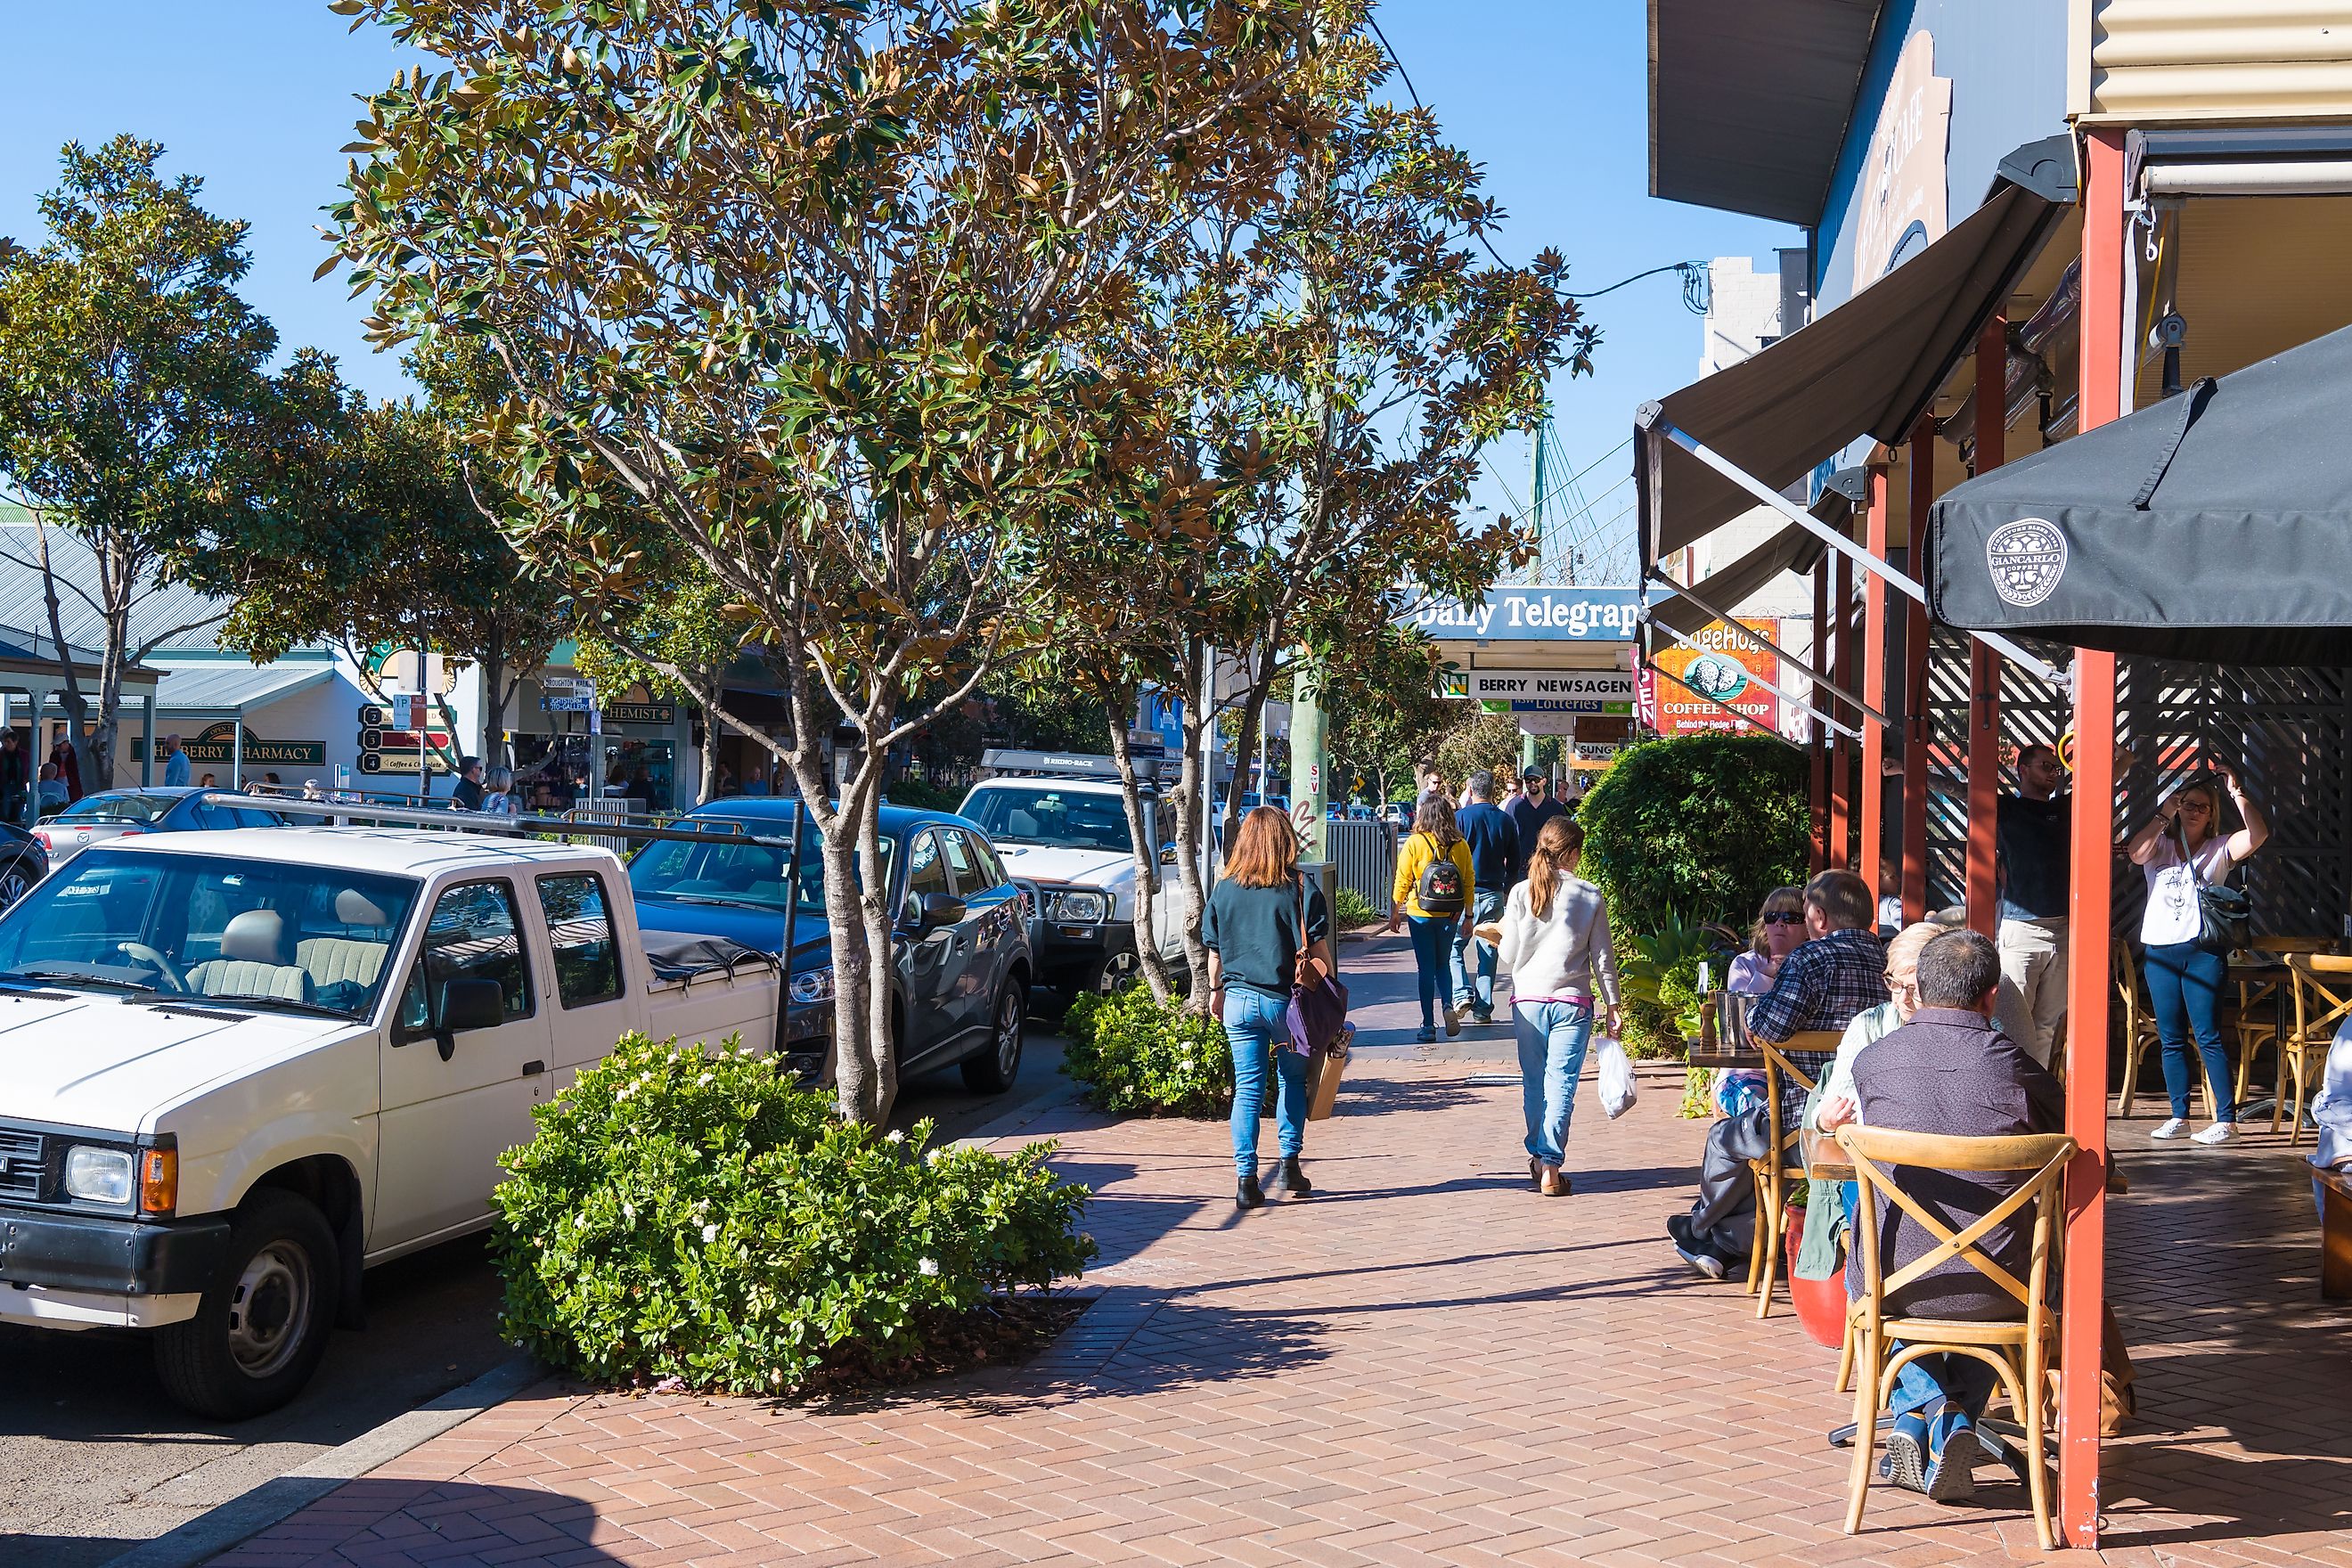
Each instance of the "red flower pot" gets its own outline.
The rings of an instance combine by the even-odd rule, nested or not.
[[[1794,1273],[1795,1239],[1802,1236],[1804,1210],[1801,1206],[1789,1210],[1790,1270],[1787,1280],[1790,1300],[1801,1327],[1813,1341],[1832,1350],[1842,1347],[1848,1303],[1843,1267],[1826,1279],[1808,1279]]]

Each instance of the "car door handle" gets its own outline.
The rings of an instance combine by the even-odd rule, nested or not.
[[[531,1059],[523,1064],[521,1075],[526,1078],[540,1075],[545,1071],[545,1065],[543,1059]]]

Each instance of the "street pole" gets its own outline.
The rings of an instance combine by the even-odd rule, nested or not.
[[[1326,715],[1320,706],[1319,682],[1309,660],[1302,657],[1295,672],[1290,722],[1291,794],[1295,820],[1305,820],[1306,858],[1318,861],[1326,857],[1325,815],[1328,795]],[[1311,816],[1301,812],[1302,805],[1311,807]]]

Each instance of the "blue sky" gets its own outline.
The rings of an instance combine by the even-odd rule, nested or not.
[[[338,190],[358,94],[383,84],[404,59],[380,28],[355,33],[313,0],[136,1],[110,7],[12,5],[7,32],[17,68],[0,102],[0,234],[37,244],[37,195],[56,182],[56,149],[69,138],[96,142],[123,130],[166,143],[168,170],[204,175],[210,207],[253,223],[247,298],[274,320],[287,345],[315,344],[337,354],[349,379],[381,396],[406,390],[396,363],[366,348],[358,325],[363,310],[335,280],[310,280],[325,252],[314,231]],[[1449,136],[1486,164],[1491,190],[1510,216],[1495,244],[1513,261],[1552,245],[1570,258],[1575,287],[1594,289],[1661,263],[1731,254],[1759,254],[1796,240],[1795,230],[1646,196],[1645,7],[1636,0],[1384,0],[1381,25]],[[1700,330],[1670,274],[1635,284],[1591,305],[1603,336],[1594,376],[1559,385],[1554,405],[1563,453],[1580,468],[1624,439],[1635,405],[1693,379]],[[1489,454],[1496,471],[1476,499],[1498,510],[1527,492],[1528,450],[1514,441]],[[1584,483],[1602,518],[1630,499],[1630,485],[1599,494],[1630,471],[1629,454],[1613,454]]]

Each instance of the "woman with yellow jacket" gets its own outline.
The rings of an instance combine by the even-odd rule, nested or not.
[[[1416,812],[1412,832],[1400,849],[1392,890],[1392,906],[1387,928],[1392,933],[1403,923],[1411,928],[1423,1021],[1416,1039],[1426,1044],[1435,1040],[1435,1012],[1441,1002],[1447,1037],[1459,1035],[1462,1018],[1451,994],[1449,962],[1455,922],[1465,916],[1475,891],[1472,858],[1449,805],[1441,798],[1424,796]]]

